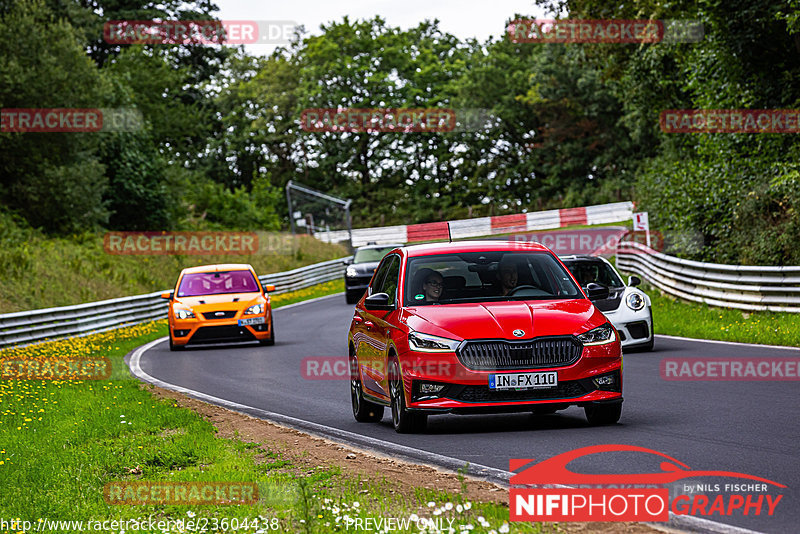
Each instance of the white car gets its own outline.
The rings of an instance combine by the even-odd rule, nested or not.
[[[639,349],[651,351],[654,344],[652,311],[650,298],[642,291],[636,287],[642,282],[638,276],[630,276],[626,286],[619,273],[606,259],[597,256],[583,255],[559,256],[562,261],[575,277],[583,288],[593,282],[609,288],[609,298],[595,301],[594,305],[607,317],[619,332],[623,350]]]

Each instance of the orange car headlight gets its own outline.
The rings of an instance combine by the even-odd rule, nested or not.
[[[249,307],[245,310],[244,315],[256,315],[263,314],[264,312],[264,304],[256,304]]]
[[[195,318],[195,314],[191,310],[187,309],[178,308],[173,310],[175,318],[182,320],[186,319]]]

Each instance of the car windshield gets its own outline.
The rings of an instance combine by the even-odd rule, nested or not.
[[[356,263],[362,263],[379,262],[385,255],[396,247],[394,246],[386,246],[388,247],[373,248],[375,247],[367,248],[360,248],[356,251],[353,262]]]
[[[406,306],[494,301],[571,299],[584,297],[567,272],[551,253],[545,252],[525,252],[494,251],[486,252],[455,253],[409,258],[405,281],[404,300]]]
[[[592,282],[611,288],[619,288],[624,287],[624,284],[612,267],[603,261],[599,260],[593,261],[565,261],[564,263],[583,287]]]
[[[251,271],[247,270],[226,271],[203,273],[188,273],[183,276],[177,293],[178,297],[196,296],[220,294],[235,293],[260,292],[259,287]]]

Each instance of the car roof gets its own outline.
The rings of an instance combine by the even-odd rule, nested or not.
[[[357,247],[357,250],[367,249],[371,249],[398,248],[404,246],[399,243],[390,243],[388,244],[377,244],[365,245]]]
[[[505,240],[466,240],[446,243],[432,243],[406,246],[405,249],[409,257],[422,256],[443,253],[476,252],[528,251],[531,252],[551,252],[548,248],[543,245],[538,243],[522,242],[512,242]]]
[[[214,264],[210,265],[206,265],[186,268],[181,271],[185,274],[190,273],[201,273],[218,272],[238,270],[253,270],[252,266],[248,264]]]
[[[597,262],[599,261],[602,262],[607,261],[603,258],[598,256],[586,255],[560,255],[559,257],[563,262],[574,261]]]

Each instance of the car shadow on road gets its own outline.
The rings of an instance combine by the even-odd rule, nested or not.
[[[582,411],[571,411],[549,415],[533,415],[529,413],[482,415],[451,415],[429,416],[427,428],[423,433],[431,435],[462,434],[475,434],[542,431],[591,428],[584,417]],[[391,419],[387,419],[384,424],[391,425]]]

